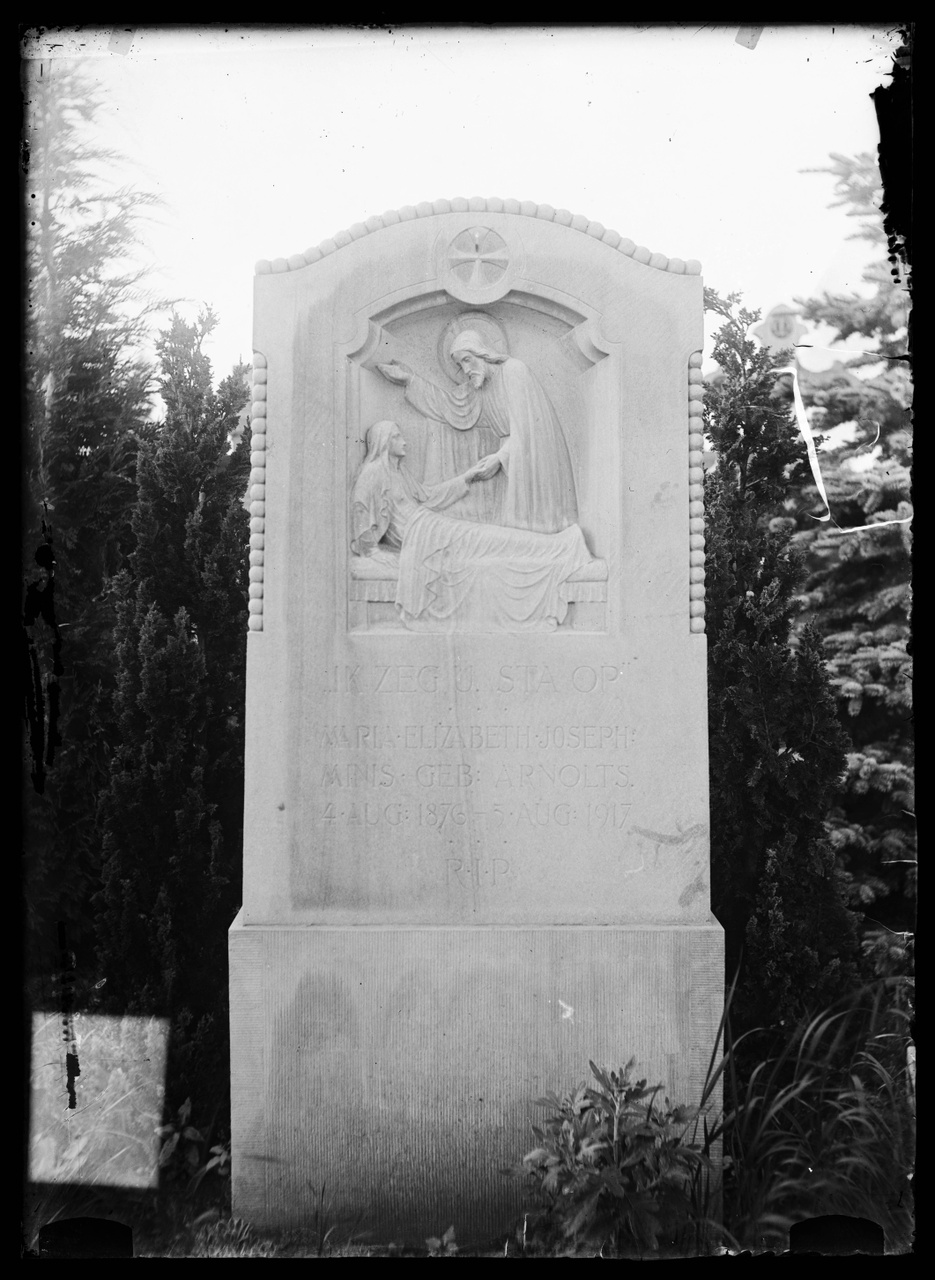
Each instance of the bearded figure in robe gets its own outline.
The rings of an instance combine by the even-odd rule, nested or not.
[[[574,477],[568,446],[554,408],[543,388],[523,361],[492,351],[476,331],[467,329],[458,334],[451,345],[451,357],[466,376],[466,382],[451,390],[443,390],[414,374],[407,366],[395,361],[377,366],[386,379],[405,388],[406,399],[421,415],[462,432],[486,426],[502,441],[497,451],[481,459],[476,479],[489,479],[502,470],[507,481],[495,522],[504,526],[544,533],[558,533],[577,523],[577,506]]]

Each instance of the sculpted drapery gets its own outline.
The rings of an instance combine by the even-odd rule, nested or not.
[[[559,420],[545,390],[523,362],[491,351],[476,332],[466,329],[452,342],[451,355],[470,374],[466,383],[446,391],[407,371],[405,398],[423,415],[463,433],[477,427],[489,427],[501,443],[495,457],[506,477],[494,521],[505,526],[545,533],[557,533],[578,522],[575,483],[569,451]]]
[[[592,559],[576,523],[553,534],[464,520],[441,514],[442,510],[465,496],[478,468],[437,485],[421,485],[402,463],[406,445],[394,422],[378,422],[368,431],[368,453],[353,489],[351,508],[351,549],[356,555],[369,556],[379,547],[399,549],[396,607],[409,630],[452,631],[550,631],[563,621],[568,609],[559,587]]]

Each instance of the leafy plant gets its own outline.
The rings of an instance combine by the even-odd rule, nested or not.
[[[734,1237],[746,1248],[786,1248],[791,1224],[814,1215],[841,1214],[872,1219],[885,1229],[888,1252],[903,1252],[911,1239],[911,1175],[913,1151],[912,1085],[910,1076],[908,1018],[899,984],[889,981],[863,990],[846,1002],[799,1023],[780,1052],[759,1063],[744,1082],[737,1071],[737,1043],[723,1061],[727,1111],[712,1137],[723,1142],[728,1166],[725,1178],[725,1218]]]
[[[188,1097],[178,1110],[176,1121],[160,1126],[156,1131],[161,1143],[159,1155],[159,1168],[172,1170],[188,1178],[187,1191],[195,1192],[209,1173],[214,1172],[223,1180],[229,1179],[231,1170],[231,1146],[229,1141],[215,1144],[209,1147],[211,1125],[206,1136],[201,1130],[190,1124],[192,1101]]]
[[[455,1256],[458,1252],[458,1246],[455,1241],[455,1229],[452,1224],[440,1238],[430,1237],[426,1239],[426,1245],[430,1257]]]
[[[192,1176],[196,1174],[202,1162],[201,1153],[204,1142],[204,1138],[200,1131],[189,1123],[192,1108],[191,1099],[187,1098],[178,1110],[176,1121],[160,1126],[157,1132],[161,1142],[160,1152],[158,1161],[160,1169],[164,1169],[174,1160],[181,1160]]]
[[[809,1217],[837,1214],[870,1219],[884,1228],[887,1253],[906,1252],[912,1240],[914,1132],[914,1053],[911,1039],[912,985],[904,978],[877,981],[791,1028],[781,1048],[746,1072],[749,1041],[757,1039],[757,1028],[739,1037],[732,1036],[729,1022],[739,980],[736,975],[728,993],[697,1107],[656,1106],[660,1087],[629,1079],[635,1060],[616,1073],[590,1067],[599,1087],[580,1086],[560,1098],[551,1093],[537,1103],[552,1110],[546,1125],[532,1129],[540,1144],[524,1158],[520,1171],[532,1181],[545,1204],[541,1214],[525,1214],[516,1238],[522,1252],[576,1252],[580,1247],[699,1256],[718,1249],[785,1250],[792,1224]]]
[[[192,1180],[191,1186],[194,1190],[209,1172],[215,1171],[219,1178],[226,1179],[230,1177],[231,1169],[231,1145],[229,1141],[224,1143],[214,1145],[209,1149],[208,1158],[204,1164],[198,1169]]]
[[[647,1080],[632,1081],[634,1058],[617,1072],[589,1064],[597,1087],[583,1083],[561,1097],[550,1093],[536,1103],[552,1112],[542,1126],[532,1126],[539,1144],[523,1158],[522,1173],[533,1182],[546,1207],[534,1228],[533,1235],[547,1242],[642,1253],[682,1252],[693,1229],[693,1195],[699,1173],[711,1174],[714,1168],[710,1153],[694,1140],[698,1108],[656,1102],[662,1086],[647,1086]]]
[[[249,1224],[237,1218],[219,1219],[203,1214],[173,1244],[166,1256],[191,1257],[271,1257],[282,1256],[276,1244],[271,1240],[260,1237]]]
[[[911,1237],[912,1213],[911,1174],[914,1143],[914,1061],[909,1031],[912,984],[894,978],[872,984],[792,1027],[780,1049],[748,1070],[750,1043],[759,1040],[759,1028],[737,1038],[730,1033],[731,1014],[738,978],[729,989],[698,1110],[705,1152],[718,1155],[719,1177],[695,1181],[692,1211],[700,1244],[718,1217],[720,1240],[733,1249],[787,1249],[790,1226],[803,1219],[832,1213],[869,1219],[884,1227],[888,1253],[903,1252]],[[715,1110],[711,1104],[723,1088],[724,1105]],[[722,1034],[728,1047],[719,1054]]]

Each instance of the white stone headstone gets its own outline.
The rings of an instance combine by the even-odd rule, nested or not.
[[[722,1004],[721,932],[709,912],[701,410],[702,286],[697,264],[665,259],[564,211],[498,200],[411,207],[367,222],[299,257],[262,265],[256,283],[251,574],[243,910],[230,934],[235,1211],[260,1223],[297,1223],[310,1186],[325,1183],[349,1215],[362,1212],[379,1234],[436,1234],[454,1220],[462,1233],[496,1232],[517,1197],[495,1172],[524,1153],[536,1096],[586,1075],[587,1060],[637,1060],[683,1102],[699,1090]]]

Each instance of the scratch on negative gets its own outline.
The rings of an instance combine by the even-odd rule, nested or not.
[[[677,834],[672,835],[664,833],[653,831],[639,827],[632,827],[633,831],[659,844],[680,845],[693,840],[697,837],[706,835],[708,830],[705,824],[695,824],[684,831],[679,830]]]
[[[679,897],[678,904],[683,908],[688,907],[697,896],[704,891],[706,883],[704,872],[699,872],[693,880],[685,888]]]
[[[658,857],[660,846],[672,846],[685,850],[683,861],[690,855],[697,841],[707,837],[708,829],[705,824],[697,823],[683,831],[679,829],[676,834],[669,834],[638,827],[632,827],[633,832],[644,837],[656,845],[656,856]]]

